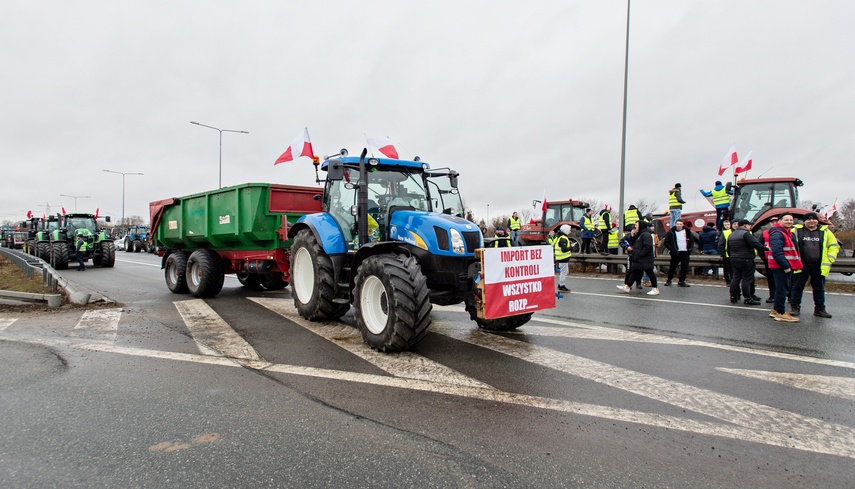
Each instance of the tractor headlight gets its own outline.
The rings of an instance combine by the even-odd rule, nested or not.
[[[457,229],[450,229],[451,241],[451,248],[454,253],[459,254],[465,254],[465,243],[463,237]]]

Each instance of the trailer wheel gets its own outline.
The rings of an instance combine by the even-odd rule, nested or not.
[[[260,282],[258,274],[243,271],[239,271],[235,273],[235,274],[240,283],[245,287],[253,288],[258,286]]]
[[[477,317],[477,311],[474,305],[467,301],[466,310],[470,315],[470,319],[474,320],[480,328],[490,331],[500,332],[511,331],[527,323],[531,318],[533,313],[524,314],[500,318],[494,319],[482,319]]]
[[[105,268],[109,268],[114,267],[115,261],[115,247],[113,243],[109,241],[104,241],[101,245],[101,249],[102,251],[100,261],[100,266]]]
[[[178,294],[188,293],[186,275],[188,256],[186,252],[177,252],[169,255],[166,260],[165,269],[165,279],[167,286],[171,292]]]
[[[267,290],[281,290],[288,286],[288,282],[285,281],[282,274],[277,272],[271,272],[267,274],[261,274],[257,275],[260,284]]]
[[[51,244],[51,261],[56,270],[63,270],[68,268],[69,256],[69,252],[68,245],[64,242],[56,242]]]
[[[291,259],[290,263],[292,294],[294,298],[295,306],[302,317],[312,321],[319,321],[339,318],[349,310],[350,304],[341,304],[333,302],[335,289],[333,265],[332,261],[319,245],[313,233],[307,229],[303,229],[295,236],[291,250]]]
[[[199,298],[212,297],[216,296],[222,289],[224,282],[224,269],[222,261],[220,257],[216,252],[205,249],[200,249],[193,252],[190,256],[187,262],[186,277],[187,286],[190,293],[194,296]]]
[[[50,252],[51,248],[49,243],[44,242],[36,244],[36,254],[38,257],[46,262],[50,262]]]
[[[356,275],[354,305],[356,309],[355,320],[364,340],[371,348],[386,352],[395,352],[411,348],[424,338],[431,323],[430,313],[432,309],[426,277],[422,274],[420,265],[414,257],[390,255],[377,255],[368,258],[360,265]]]

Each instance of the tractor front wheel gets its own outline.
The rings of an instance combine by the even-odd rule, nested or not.
[[[335,284],[334,280],[335,276],[332,261],[318,243],[312,231],[304,229],[295,236],[291,250],[291,259],[290,263],[292,294],[294,298],[295,306],[301,316],[312,321],[320,321],[340,318],[349,310],[350,304],[334,302]]]
[[[63,270],[68,268],[69,258],[69,249],[67,243],[63,242],[56,242],[51,244],[51,262],[56,270]]]

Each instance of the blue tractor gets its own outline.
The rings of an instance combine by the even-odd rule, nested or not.
[[[356,322],[365,342],[375,350],[393,352],[411,348],[427,334],[431,321],[432,304],[451,305],[463,303],[471,318],[482,328],[493,331],[508,331],[527,323],[532,314],[526,313],[489,320],[477,316],[482,299],[477,284],[481,271],[475,251],[483,246],[483,237],[478,226],[464,218],[463,204],[457,188],[458,173],[449,169],[432,169],[425,162],[366,157],[367,150],[358,158],[348,157],[343,149],[340,154],[326,158],[320,166],[326,175],[322,206],[323,212],[303,216],[289,230],[288,235],[293,241],[290,251],[290,276],[295,306],[301,316],[314,321],[338,319],[354,305]]]
[[[131,225],[129,228],[123,240],[122,247],[125,252],[143,252],[148,251],[149,245],[149,230],[148,226]]]

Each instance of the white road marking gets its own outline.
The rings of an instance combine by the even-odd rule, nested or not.
[[[525,344],[515,340],[469,328],[460,327],[444,321],[434,321],[431,331],[525,361],[596,382],[741,426],[757,434],[770,432],[791,437],[793,444],[814,451],[826,446],[844,444],[855,447],[855,430],[845,426],[828,422],[728,395],[712,391],[574,355],[555,351],[537,345]]]
[[[772,425],[768,431],[758,431],[744,428],[728,423],[722,424],[597,405],[505,392],[490,388],[471,387],[413,379],[357,373],[284,364],[274,364],[202,355],[159,351],[90,343],[40,339],[26,342],[58,348],[65,347],[97,352],[128,355],[230,367],[248,367],[262,371],[352,382],[451,395],[536,408],[681,431],[794,449],[855,459],[855,436],[852,429],[843,426],[831,441],[823,437],[802,439],[796,438]]]
[[[724,372],[778,383],[784,385],[815,392],[822,394],[855,401],[855,378],[829,376],[783,372],[760,371],[741,369],[717,368],[717,370]]]
[[[118,325],[122,310],[116,309],[89,310],[84,312],[81,318],[74,327],[72,336],[84,336],[95,340],[110,343],[114,343],[117,337]]]
[[[255,350],[238,334],[209,306],[200,299],[173,302],[197,345],[203,353],[212,350],[220,354],[230,357],[249,360],[259,361],[263,360]]]
[[[377,352],[366,345],[357,330],[338,321],[330,322],[311,322],[300,317],[291,300],[278,298],[248,298],[252,301],[282,316],[391,374],[398,377],[487,389],[493,389],[493,387],[463,374],[446,366],[411,352],[403,352],[392,354]]]
[[[18,319],[16,318],[0,318],[0,331],[4,331],[10,326]]]
[[[619,292],[612,294],[584,292],[574,292],[569,296],[585,295],[621,299],[653,301],[676,304],[700,306],[719,308],[726,308],[737,309],[748,312],[750,311],[759,312],[767,315],[772,308],[738,306],[730,304],[715,304],[699,302],[691,302],[683,300],[674,300],[661,298],[654,298],[645,295],[639,296],[635,296],[631,294],[623,294]]]
[[[124,263],[127,263],[152,267],[161,268],[161,264],[156,264],[140,262],[129,260],[124,259],[116,258],[116,261]]]
[[[649,343],[704,347],[798,361],[832,366],[851,369],[855,369],[855,363],[826,359],[802,356],[794,354],[762,350],[738,346],[678,338],[650,333],[636,332],[604,327],[534,316],[531,321],[519,329],[515,334],[543,336],[564,337],[613,341],[627,341],[641,343]],[[535,322],[552,324],[570,327],[568,328],[560,328],[536,326],[530,325]]]

